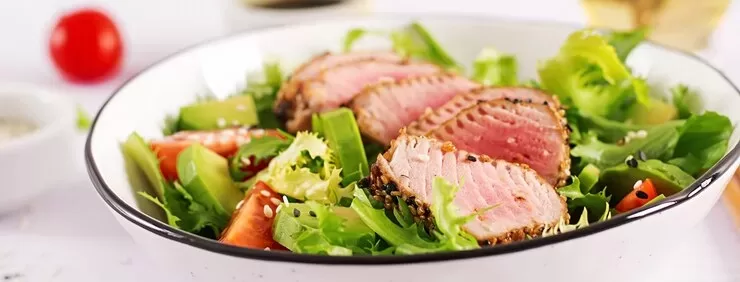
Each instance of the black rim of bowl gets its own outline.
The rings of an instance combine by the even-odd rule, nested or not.
[[[208,40],[182,49],[153,63],[125,82],[107,99],[96,115],[85,144],[85,161],[91,181],[104,202],[122,217],[134,224],[158,236],[207,251],[218,253],[230,256],[259,260],[313,264],[368,265],[404,264],[467,259],[509,254],[537,248],[587,236],[629,223],[670,209],[696,196],[730,169],[740,153],[738,144],[716,164],[680,193],[673,195],[656,205],[641,208],[614,217],[609,220],[593,224],[587,227],[555,235],[490,247],[485,247],[473,250],[397,256],[334,256],[299,254],[282,251],[269,251],[237,247],[224,244],[220,242],[176,229],[150,216],[127,204],[112,191],[101,177],[91,150],[91,141],[97,125],[98,119],[108,104],[124,87],[151,68],[160,64],[182,53],[233,37],[268,30],[300,25],[300,23],[277,25],[255,29],[250,29]],[[506,23],[522,25],[541,25],[577,26],[573,24],[539,21],[504,20],[495,17],[451,15],[414,15],[387,13],[374,15],[359,19],[383,20],[454,20],[475,22]],[[679,54],[697,61],[712,69],[726,81],[740,95],[739,90],[724,73],[694,54],[653,42],[645,42],[666,51]],[[349,17],[339,17],[334,19],[319,21],[321,23],[352,21]]]

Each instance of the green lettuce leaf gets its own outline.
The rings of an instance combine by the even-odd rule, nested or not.
[[[679,133],[677,123],[668,123],[663,125],[652,128],[646,131],[647,135],[643,138],[635,138],[623,145],[611,144],[605,143],[601,141],[594,135],[588,135],[577,145],[571,151],[571,155],[579,158],[583,161],[594,165],[601,169],[612,167],[625,161],[628,156],[632,155],[636,156],[638,151],[642,151],[648,159],[657,159],[664,160],[671,157],[679,139]]]
[[[677,110],[679,119],[687,119],[693,115],[701,113],[702,107],[702,102],[700,96],[694,91],[688,88],[688,86],[680,84],[675,87],[671,89],[672,97],[672,101],[674,106]]]
[[[462,226],[478,214],[460,216],[453,202],[458,187],[439,177],[435,177],[433,181],[433,197],[430,209],[434,218],[436,228],[432,235],[433,240],[429,240],[420,234],[419,228],[416,223],[410,224],[407,220],[403,220],[404,215],[396,215],[396,220],[391,219],[382,208],[376,210],[363,189],[355,189],[355,198],[351,206],[368,226],[393,247],[396,254],[413,254],[459,250],[465,250],[479,248],[477,241],[473,237],[462,230]],[[406,222],[400,225],[394,221]]]
[[[599,219],[605,216],[605,214],[609,212],[609,205],[610,197],[607,197],[605,193],[606,190],[602,190],[596,193],[591,193],[590,188],[583,185],[578,177],[572,175],[572,183],[558,189],[558,193],[566,198],[568,208],[571,214],[583,209],[590,211],[592,215],[597,217],[589,219],[592,222],[599,221]]]
[[[256,108],[258,112],[258,117],[260,122],[259,126],[262,128],[280,128],[280,124],[273,112],[273,106],[277,98],[277,94],[283,82],[284,74],[278,62],[265,62],[262,67],[262,72],[248,75],[246,88],[235,95],[251,95],[254,99]]]
[[[90,127],[92,122],[91,119],[90,115],[86,112],[82,106],[78,105],[77,104],[76,113],[77,113],[76,124],[78,130],[83,132],[88,130]]]
[[[266,169],[266,174],[260,174],[260,180],[264,181],[277,192],[301,200],[311,200],[323,203],[337,203],[345,196],[351,197],[352,191],[348,188],[344,188],[340,186],[341,179],[340,175],[341,169],[337,167],[334,154],[327,144],[314,133],[299,132],[289,147],[284,150],[272,160]]]
[[[472,79],[486,86],[513,86],[518,84],[518,77],[517,73],[518,69],[516,58],[514,56],[507,54],[503,54],[492,48],[486,48],[482,50],[473,63],[473,72]]]
[[[680,135],[674,150],[673,159],[669,163],[679,166],[683,170],[688,173],[694,175],[713,166],[720,160],[727,150],[730,136],[733,130],[731,122],[727,117],[714,112],[708,111],[701,115],[694,115],[690,117],[680,129]]]
[[[637,102],[645,104],[649,103],[648,88],[645,80],[633,76],[628,69],[620,60],[614,48],[600,35],[590,30],[581,30],[570,35],[556,56],[542,63],[538,67],[540,82],[543,88],[559,96],[562,101],[568,105],[572,105],[587,114],[617,120],[624,120],[630,106]]]
[[[377,35],[389,38],[392,44],[393,50],[402,56],[431,62],[451,71],[460,71],[463,69],[448,52],[444,50],[431,33],[423,26],[419,22],[414,22],[409,25],[401,29],[388,31],[374,31],[358,28],[351,29],[344,37],[342,45],[342,49],[346,52],[350,51],[355,43],[363,37],[367,35]]]
[[[265,136],[252,139],[249,143],[242,145],[232,159],[230,161],[229,169],[233,180],[240,181],[251,176],[244,172],[243,169],[244,164],[243,160],[247,159],[254,163],[258,163],[276,156],[291,144],[292,140],[279,138],[278,137],[265,135]]]
[[[624,62],[633,49],[641,43],[649,36],[650,31],[648,27],[643,27],[628,31],[617,31],[609,33],[605,37],[609,44],[609,45],[613,46],[620,60]]]

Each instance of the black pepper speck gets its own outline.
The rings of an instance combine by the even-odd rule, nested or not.
[[[369,187],[370,183],[370,181],[368,177],[360,179],[358,183],[358,187],[362,188],[366,188]]]
[[[316,217],[316,216],[315,212],[311,210],[310,212],[309,210],[309,215],[312,217]]]
[[[626,162],[627,165],[632,168],[637,168],[638,164],[637,160],[635,158],[631,157],[627,159]]]
[[[475,162],[477,161],[477,158],[475,156],[469,155],[468,154],[467,159],[468,161]]]
[[[638,158],[639,156],[640,160],[645,161],[647,160],[647,157],[644,151],[640,150],[638,152]]]
[[[294,207],[293,212],[294,217],[299,217],[301,214],[300,210],[299,210],[295,208]]]
[[[639,190],[636,192],[636,196],[641,199],[646,199],[648,198],[648,194],[643,191]]]

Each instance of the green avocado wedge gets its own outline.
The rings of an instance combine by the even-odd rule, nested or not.
[[[343,175],[342,184],[346,186],[353,182],[357,181],[369,174],[369,167],[359,129],[352,111],[347,108],[341,108],[333,111],[319,114],[312,117],[313,130],[317,132],[326,139],[328,145],[338,156]]]
[[[236,96],[220,101],[211,101],[196,103],[181,108],[178,126],[180,130],[213,130],[233,126],[252,126],[258,124],[259,120],[254,100],[251,95],[245,95],[243,96]]]
[[[599,182],[601,187],[606,186],[607,193],[611,195],[611,201],[616,204],[629,193],[633,190],[634,183],[640,180],[651,179],[658,193],[666,196],[670,196],[681,191],[693,183],[696,180],[690,175],[681,170],[679,167],[656,160],[651,159],[646,161],[639,161],[636,168],[629,167],[627,164],[623,164],[603,170]]]
[[[237,204],[244,196],[231,179],[227,160],[198,143],[194,143],[179,154],[177,162],[177,170],[179,179],[187,192],[192,195],[194,200],[215,211],[220,214],[230,215],[235,209]]]

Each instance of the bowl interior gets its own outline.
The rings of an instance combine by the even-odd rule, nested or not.
[[[105,184],[125,203],[143,210],[157,210],[141,201],[126,174],[125,163],[118,146],[134,130],[146,138],[161,137],[162,120],[169,114],[176,114],[180,106],[194,101],[197,95],[209,92],[222,97],[244,85],[245,71],[258,71],[265,60],[277,57],[287,70],[316,54],[328,50],[339,51],[344,33],[353,28],[386,29],[399,27],[410,22],[407,18],[376,18],[355,20],[339,20],[293,26],[281,27],[244,33],[221,39],[181,52],[151,67],[123,86],[110,100],[100,113],[90,137],[90,153]],[[565,38],[579,27],[540,23],[519,23],[463,18],[423,18],[419,19],[458,61],[468,65],[482,48],[491,47],[517,55],[522,78],[535,78],[537,62],[555,54]],[[705,108],[725,114],[736,124],[740,119],[740,111],[734,110],[740,103],[740,96],[732,84],[712,67],[692,56],[651,44],[644,44],[636,48],[627,62],[638,74],[646,76],[651,84],[668,95],[668,88],[683,82],[701,93]],[[384,40],[367,39],[360,42],[362,49],[390,46]],[[730,141],[731,149],[737,144],[740,134],[736,129]]]

